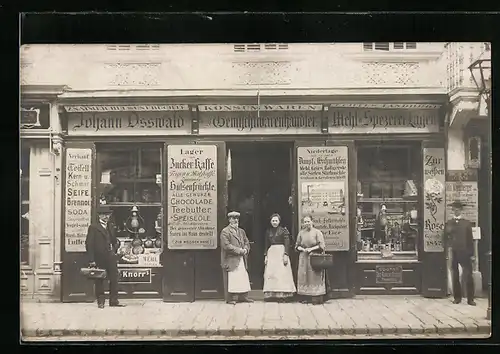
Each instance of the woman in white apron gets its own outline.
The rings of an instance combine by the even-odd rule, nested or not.
[[[286,227],[280,227],[281,218],[279,214],[272,214],[270,221],[272,227],[266,231],[265,240],[266,240],[265,253],[264,292],[264,297],[266,301],[277,301],[282,302],[293,297],[296,290],[294,282],[289,258],[290,242],[290,234]]]

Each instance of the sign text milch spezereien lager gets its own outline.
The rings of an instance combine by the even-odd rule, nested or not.
[[[329,129],[329,133],[344,133],[362,131],[369,133],[392,132],[396,133],[403,132],[439,132],[438,110],[421,110],[383,109],[357,109],[335,108],[329,111],[330,122]]]

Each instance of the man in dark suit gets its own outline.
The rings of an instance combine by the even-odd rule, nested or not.
[[[474,252],[472,230],[472,223],[462,217],[463,203],[459,201],[454,201],[451,205],[453,212],[453,218],[449,220],[446,225],[446,231],[447,241],[452,251],[452,269],[454,304],[461,304],[462,295],[458,265],[461,265],[466,283],[467,303],[472,306],[477,305],[474,301],[474,286],[472,274],[472,263],[474,260]]]
[[[107,280],[109,280],[109,307],[123,307],[124,305],[120,304],[118,300],[118,285],[117,252],[119,244],[109,221],[112,213],[110,209],[102,206],[98,213],[99,222],[93,223],[89,226],[86,241],[86,249],[89,260],[89,267],[97,267],[102,269],[106,269],[107,275]],[[95,280],[95,294],[99,308],[104,308],[105,299],[104,290],[104,279]]]
[[[224,289],[226,302],[233,305],[237,302],[254,302],[248,298],[248,293],[251,289],[247,269],[247,257],[250,250],[250,245],[244,229],[239,228],[239,220],[240,212],[232,212],[228,213],[229,225],[222,230],[220,235],[221,243],[221,264],[223,272]]]

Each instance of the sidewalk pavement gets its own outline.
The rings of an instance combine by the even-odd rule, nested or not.
[[[276,337],[280,338],[298,336],[316,337],[339,336],[351,337],[410,336],[414,338],[451,335],[464,338],[481,335],[489,337],[491,330],[491,323],[486,318],[487,299],[477,299],[475,307],[467,305],[465,300],[459,305],[452,304],[450,299],[428,299],[417,296],[358,296],[352,299],[331,300],[321,306],[296,303],[273,303],[257,302],[250,304],[244,303],[233,306],[220,301],[200,301],[192,303],[165,303],[160,300],[122,300],[128,307],[99,309],[95,303],[38,303],[25,301],[21,303],[21,321],[23,340],[57,337],[62,340],[74,340],[79,337],[108,339],[140,337],[144,339],[155,337],[178,339],[198,337],[220,339]]]

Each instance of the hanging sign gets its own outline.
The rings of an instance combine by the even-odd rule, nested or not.
[[[329,123],[329,133],[334,134],[356,134],[360,133],[367,134],[382,134],[415,133],[435,133],[439,132],[439,110],[435,109],[390,109],[366,108],[330,107],[328,111]]]
[[[88,148],[66,148],[66,180],[64,204],[65,206],[65,248],[66,252],[86,252],[85,243],[88,228],[91,222],[92,194],[92,186],[91,182],[92,176],[92,149]]]
[[[217,249],[217,229],[217,147],[213,145],[169,145],[167,155],[167,181],[168,249]]]
[[[325,239],[326,251],[349,251],[349,238],[348,185],[348,146],[332,146],[330,147],[299,147],[297,151],[299,198],[299,213],[300,223],[304,216],[309,215],[313,218],[314,226],[322,232]]]
[[[444,252],[443,240],[445,223],[445,153],[443,148],[423,148],[423,155],[424,185],[424,230],[423,239],[425,252]]]
[[[199,108],[199,135],[214,135],[223,134],[227,135],[254,134],[264,135],[269,134],[317,134],[321,133],[321,123],[322,105],[201,105]]]
[[[68,136],[131,135],[183,135],[190,134],[190,130],[191,120],[189,111],[175,111],[168,110],[164,111],[121,111],[68,113]]]
[[[478,225],[478,193],[477,170],[469,169],[464,171],[458,170],[450,170],[447,172],[446,193],[446,199],[447,203],[446,212],[446,219],[450,219],[453,214],[452,209],[450,204],[456,200],[463,202],[465,205],[462,211],[462,216],[475,225]]]

